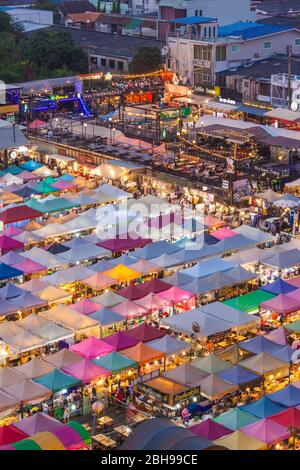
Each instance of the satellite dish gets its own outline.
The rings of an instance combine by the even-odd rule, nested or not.
[[[193,322],[192,324],[192,328],[193,332],[197,334],[198,333],[200,333],[201,329],[201,328],[198,322]]]

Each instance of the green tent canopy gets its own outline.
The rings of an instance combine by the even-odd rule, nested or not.
[[[74,386],[81,384],[81,381],[67,374],[62,372],[58,369],[54,369],[53,371],[49,373],[38,378],[32,379],[36,382],[54,392],[58,392],[64,389],[67,389]]]
[[[58,212],[71,209],[75,207],[79,207],[79,206],[70,201],[65,198],[61,197],[56,197],[58,198],[53,199],[43,202],[38,202],[36,199],[32,199],[26,204],[30,207],[39,211],[43,213],[51,213]]]
[[[21,173],[24,170],[16,165],[12,165],[10,166],[4,170],[4,171],[5,174],[9,173],[13,175],[17,175]]]
[[[32,188],[37,192],[43,194],[48,194],[52,193],[57,192],[60,190],[56,188],[51,186],[44,181],[42,182],[38,183]]]
[[[83,441],[86,445],[90,445],[92,441],[91,437],[88,431],[79,423],[75,421],[70,421],[69,423],[68,421],[68,426],[74,429],[81,437]]]
[[[251,424],[256,422],[260,419],[238,408],[235,408],[223,413],[212,420],[234,431],[243,427],[249,424]]]
[[[211,353],[206,356],[202,358],[198,359],[195,360],[191,362],[191,365],[209,374],[217,373],[224,370],[228,369],[232,367],[232,364],[226,361],[219,358],[215,355]]]
[[[273,298],[277,296],[273,294],[259,289],[242,296],[236,297],[222,302],[226,305],[248,313],[256,313],[259,309],[260,304],[265,301],[271,300]]]
[[[35,441],[29,438],[28,439],[24,439],[15,443],[11,444],[16,450],[26,451],[39,450],[37,451],[43,450]]]
[[[48,185],[50,185],[56,182],[57,180],[57,179],[50,176],[48,177],[44,180],[44,184],[45,183]]]
[[[124,29],[133,30],[134,30],[141,27],[142,23],[143,23],[143,19],[137,18],[132,18],[132,19],[125,27],[124,25]]]
[[[290,323],[287,323],[283,325],[286,330],[297,333],[300,333],[300,320],[295,321]]]
[[[113,373],[117,373],[130,368],[134,368],[138,366],[137,363],[119,353],[115,352],[113,352],[94,360],[93,362],[97,365],[106,369],[112,372]]]

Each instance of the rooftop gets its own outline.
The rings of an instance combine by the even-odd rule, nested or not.
[[[264,12],[268,14],[290,14],[293,12],[300,11],[300,0],[261,0],[259,1],[253,1],[259,11]]]
[[[206,17],[198,16],[192,16],[194,17],[189,17],[177,18],[170,21],[168,22],[172,23],[185,25],[189,25],[207,23],[216,22],[217,20],[217,18]]]
[[[266,24],[250,22],[239,22],[219,27],[219,37],[223,37],[234,36],[240,37],[245,40],[255,39],[261,37],[282,32],[287,31],[294,29],[293,26],[287,25],[282,25]]]

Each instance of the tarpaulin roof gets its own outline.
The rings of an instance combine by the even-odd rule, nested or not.
[[[41,299],[44,300],[49,303],[57,302],[72,298],[72,295],[71,293],[64,290],[51,285],[49,285],[42,289],[42,290],[38,291],[37,290],[35,294]]]
[[[214,418],[214,421],[234,431],[243,427],[249,424],[257,422],[259,418],[254,416],[239,408],[235,408],[223,413],[218,416]]]
[[[127,233],[129,234],[123,234],[116,237],[98,243],[98,246],[105,248],[109,250],[114,253],[124,251],[131,250],[138,247],[142,247],[152,242],[150,239],[143,238],[134,234]]]
[[[118,351],[129,348],[135,346],[139,343],[139,339],[133,338],[132,338],[124,332],[119,331],[111,335],[104,338],[103,341],[114,348],[113,350]]]
[[[175,286],[173,286],[168,289],[157,294],[157,298],[158,297],[165,299],[171,303],[172,304],[176,304],[190,299],[195,296],[194,295],[194,294],[188,291]]]
[[[24,259],[24,260],[20,262],[13,265],[13,267],[22,271],[23,271],[25,275],[31,274],[39,272],[46,271],[47,269],[45,266],[32,260],[28,259]]]
[[[144,247],[137,250],[132,254],[135,258],[139,259],[143,259],[147,260],[155,258],[162,255],[166,253],[170,255],[180,250],[180,248],[174,244],[172,244],[164,240],[160,241],[149,244]]]
[[[172,355],[181,351],[187,350],[191,348],[191,345],[185,342],[178,339],[172,337],[168,335],[164,335],[163,337],[149,342],[148,345],[162,352],[167,356]]]
[[[26,403],[40,399],[43,399],[50,395],[50,391],[44,387],[36,383],[29,379],[25,379],[24,381],[5,387],[4,391],[9,394],[23,402]]]
[[[13,408],[19,405],[19,400],[16,398],[10,395],[2,390],[0,390],[0,408],[1,412],[2,412],[8,409]]]
[[[208,373],[202,371],[190,364],[184,364],[180,366],[162,373],[162,376],[169,380],[191,388],[194,387],[200,386],[203,379],[209,375]]]
[[[28,206],[44,213],[51,213],[71,209],[77,206],[74,202],[62,197],[56,197],[48,201],[40,200],[34,200],[34,199],[27,203]],[[41,192],[40,190],[41,186],[37,186],[33,188],[36,191]],[[53,192],[58,190],[56,188],[52,188]],[[50,192],[52,186],[49,186],[50,190],[47,192]],[[45,184],[44,187],[45,189]]]
[[[138,279],[141,275],[141,273],[135,271],[126,266],[122,265],[118,265],[113,268],[103,273],[106,275],[114,279],[119,282],[126,282],[134,279]]]
[[[76,331],[84,330],[100,325],[97,321],[93,319],[88,316],[80,314],[79,313],[64,305],[59,305],[49,310],[39,312],[39,316],[48,320],[51,320],[66,328]]]
[[[2,253],[9,252],[7,251],[14,250],[22,250],[24,246],[21,242],[18,242],[18,241],[6,236],[7,235],[4,235],[0,236],[0,249]]]
[[[44,356],[44,360],[51,364],[56,368],[60,368],[64,367],[68,365],[75,364],[82,361],[82,357],[77,355],[73,352],[66,348],[64,348],[55,353],[51,355]]]
[[[23,289],[31,292],[34,293],[44,288],[48,285],[49,285],[44,279],[40,278],[34,278],[20,285],[21,288]]]
[[[166,332],[152,326],[144,322],[142,324],[127,331],[126,330],[126,335],[139,341],[146,342],[156,340],[165,336]]]
[[[220,378],[217,374],[211,374],[204,378],[201,382],[201,394],[207,398],[211,400],[216,400],[236,391],[237,391],[237,386],[229,383]]]
[[[12,283],[7,283],[4,287],[0,289],[0,296],[8,300],[12,300],[10,299],[16,298],[24,294],[24,290],[23,290],[19,287],[16,285]]]
[[[65,425],[59,421],[54,418],[43,412],[39,412],[32,415],[16,422],[14,426],[30,436],[31,435],[39,432],[46,431],[50,431],[51,429],[59,427]]]
[[[139,284],[134,285],[118,291],[118,294],[130,300],[135,300],[143,298],[150,293],[154,293],[156,294],[163,291],[168,289],[172,286],[166,282],[156,278],[149,281]]]
[[[87,359],[84,359],[80,362],[76,363],[63,367],[62,370],[66,373],[80,380],[84,383],[87,383],[97,379],[98,378],[110,375],[110,372],[103,368],[98,366],[92,362]]]
[[[87,278],[93,274],[92,270],[82,265],[77,265],[70,268],[58,271],[53,274],[48,276],[45,278],[48,283],[52,285],[61,285],[75,282],[82,281]],[[66,263],[66,260],[62,261],[62,259],[50,254],[51,260],[52,262],[52,255],[54,258],[53,263],[56,259],[56,263],[61,262]]]
[[[150,312],[146,309],[127,299],[125,300],[119,304],[114,306],[113,310],[122,315],[123,315],[124,319],[129,320],[135,318],[144,316],[150,314]]]
[[[260,379],[260,376],[251,372],[239,365],[236,365],[231,368],[220,372],[218,374],[222,379],[231,383],[238,385],[250,382],[256,380]]]
[[[247,450],[245,451],[254,450],[263,450],[267,447],[265,443],[248,435],[244,433],[240,430],[236,430],[235,432],[231,434],[218,439],[214,441],[215,445],[223,446],[227,449],[232,450]]]
[[[116,373],[132,368],[136,368],[138,364],[134,361],[123,355],[116,352],[112,352],[112,353],[106,355],[106,356],[98,358],[93,361],[95,364],[108,370],[112,372],[112,373]]]
[[[260,306],[263,309],[272,311],[277,312],[281,314],[288,314],[297,311],[300,307],[300,297],[298,300],[286,294],[280,294],[275,298],[262,302]]]
[[[265,291],[259,289],[249,293],[245,295],[233,298],[225,301],[224,304],[232,307],[249,313],[254,312],[258,310],[261,303],[265,301],[270,300],[275,297],[275,295]]]
[[[205,437],[211,440],[215,440],[221,437],[232,433],[232,430],[231,430],[209,418],[200,423],[192,426],[189,428],[192,432],[198,436],[203,437]]]
[[[116,279],[113,278],[105,274],[100,272],[96,272],[96,273],[90,276],[83,280],[83,283],[92,289],[98,290],[107,288],[116,284]]]
[[[287,333],[284,327],[280,327],[280,328],[275,329],[266,334],[265,337],[266,338],[276,344],[283,346],[287,345]]]
[[[294,286],[280,278],[270,284],[266,284],[260,288],[265,291],[270,292],[276,295],[283,294],[287,294],[297,289],[298,288]]]
[[[232,327],[236,327],[244,325],[248,325],[259,322],[258,318],[243,311],[234,308],[224,304],[220,302],[214,302],[200,307],[201,311],[212,316],[212,317],[220,319],[230,323]]]
[[[201,262],[190,268],[184,270],[183,273],[190,276],[197,278],[202,278],[208,275],[213,274],[217,272],[226,271],[234,267],[233,265],[220,258],[213,258]]]
[[[262,264],[274,267],[279,269],[283,269],[295,266],[299,264],[300,264],[300,251],[296,249],[292,249],[287,251],[286,251],[276,254],[273,256],[271,256],[262,261]]]
[[[260,335],[258,335],[250,339],[246,340],[245,340],[239,343],[239,347],[244,350],[248,351],[255,354],[264,353],[262,352],[271,354],[280,350],[283,346],[276,344],[264,336]]]
[[[33,160],[30,160],[26,162],[21,164],[20,167],[21,168],[29,171],[33,171],[41,167],[42,165],[39,163]]]
[[[285,387],[284,388],[272,393],[268,395],[268,398],[276,403],[280,404],[287,407],[292,407],[300,405],[300,389],[290,384]]]
[[[53,370],[53,366],[39,358],[35,357],[33,357],[30,361],[14,368],[16,372],[22,373],[21,374],[25,377],[31,379],[39,377],[44,375],[47,374]]]
[[[4,445],[19,441],[27,437],[28,435],[13,425],[15,424],[8,424],[10,425],[5,425],[0,427],[0,446]]]
[[[34,379],[35,382],[42,385],[47,388],[53,392],[58,392],[64,389],[67,389],[74,386],[79,385],[81,381],[57,369],[53,369],[50,373],[46,374],[41,377]]]
[[[11,302],[18,306],[18,308],[24,310],[47,305],[47,302],[42,299],[39,298],[24,290],[23,294],[15,298],[10,299],[10,303]]]
[[[122,354],[128,357],[134,361],[140,364],[147,363],[156,360],[158,360],[164,357],[164,354],[145,344],[141,342],[140,342],[135,346],[131,347],[127,349],[122,350]]]
[[[243,235],[248,238],[252,239],[254,241],[258,244],[267,243],[267,242],[276,241],[276,237],[275,237],[269,233],[263,231],[254,227],[247,225],[243,225],[235,229],[235,232]]]
[[[201,370],[210,374],[220,372],[226,369],[230,369],[232,365],[228,362],[220,359],[212,353],[211,353],[206,356],[202,358],[197,359],[192,362],[192,365],[197,368]]]
[[[256,193],[254,196],[257,198],[263,199],[268,201],[268,202],[272,203],[281,198],[282,196],[282,194],[280,194],[274,191],[270,188],[265,191],[261,193]],[[291,185],[293,184],[289,183],[285,185]]]
[[[122,322],[124,321],[124,317],[120,314],[106,307],[104,307],[99,309],[95,312],[89,315],[92,318],[96,320],[101,324],[99,325],[111,325],[115,323]]]
[[[223,227],[211,233],[212,236],[217,239],[220,240],[234,236],[236,236],[236,233],[226,227]]]
[[[261,353],[257,355],[241,361],[240,365],[241,365],[257,373],[262,375],[271,373],[288,367],[286,363],[275,358],[266,353]]]
[[[284,324],[284,326],[287,330],[295,332],[300,333],[300,320],[298,320],[293,322]]]
[[[79,343],[72,345],[70,349],[77,354],[88,359],[94,359],[98,357],[102,356],[115,350],[115,347],[102,340],[99,339],[93,336],[91,336]]]
[[[286,427],[281,426],[281,425],[271,420],[265,418],[255,423],[250,424],[242,428],[242,431],[248,435],[257,438],[261,441],[266,443],[268,445],[273,445],[279,442],[289,438],[290,434]]]
[[[245,250],[239,251],[235,253],[227,258],[228,261],[234,264],[240,265],[255,264],[259,263],[262,260],[268,257],[268,255],[267,251],[256,247],[255,247]]]

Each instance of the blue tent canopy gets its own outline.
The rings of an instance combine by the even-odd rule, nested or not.
[[[20,169],[21,168],[28,171],[33,171],[41,167],[42,165],[38,163],[33,160],[29,160],[29,161],[24,163],[20,165]]]
[[[176,252],[180,250],[180,247],[177,246],[166,241],[159,241],[152,243],[148,244],[143,248],[136,250],[132,253],[132,256],[138,259],[143,259],[148,260],[159,257],[160,256],[164,254],[168,254],[169,255]]]
[[[300,403],[300,389],[290,384],[289,385],[282,389],[276,392],[272,393],[268,395],[269,399],[276,403],[277,404],[283,405],[287,407],[291,407],[298,406]]]
[[[284,362],[288,363],[292,362],[292,357],[295,352],[295,349],[291,348],[288,344],[277,351],[272,353],[270,353],[270,355]]]
[[[220,258],[216,257],[198,263],[192,267],[184,270],[184,274],[191,276],[195,278],[202,278],[210,274],[214,274],[214,273],[226,271],[234,267],[235,266],[228,262]]]
[[[219,372],[218,375],[224,380],[234,384],[238,385],[251,382],[252,381],[257,380],[261,378],[262,377],[258,375],[249,371],[243,367],[239,365],[237,365],[229,369]]]
[[[260,399],[250,403],[246,405],[241,406],[238,408],[250,414],[259,418],[266,418],[273,415],[285,410],[286,407],[280,404],[274,402],[270,399],[270,395],[267,397],[263,397]]]
[[[282,346],[274,343],[263,336],[255,336],[255,337],[248,340],[242,341],[239,345],[241,349],[248,351],[255,354],[266,353],[273,355],[271,353],[278,352],[281,348],[282,350]]]
[[[23,271],[20,270],[7,265],[3,263],[0,263],[0,280],[4,280],[13,278],[21,276],[24,274]]]
[[[262,290],[278,295],[283,294],[287,294],[297,289],[297,287],[293,286],[282,279],[280,278],[274,282],[270,284],[265,285],[261,287]]]
[[[34,189],[29,187],[30,186],[25,186],[20,189],[14,191],[14,195],[15,194],[23,198],[28,198],[32,196],[33,195],[37,194],[37,193]]]
[[[124,317],[120,314],[108,308],[105,307],[101,309],[90,315],[88,316],[91,318],[98,321],[101,325],[111,325],[111,324],[119,322],[124,321]]]

